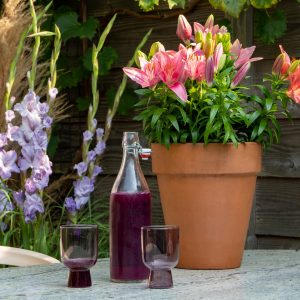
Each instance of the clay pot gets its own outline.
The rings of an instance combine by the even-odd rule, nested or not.
[[[256,175],[261,169],[261,145],[256,143],[243,143],[236,148],[231,144],[210,144],[206,146],[202,144],[172,144],[169,150],[164,146],[159,144],[152,144],[152,169],[157,176],[165,222],[167,224],[179,225],[180,231],[180,257],[178,267],[192,269],[221,269],[236,268],[240,266],[242,258],[256,183]]]

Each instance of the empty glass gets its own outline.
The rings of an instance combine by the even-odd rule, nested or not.
[[[155,226],[145,226],[141,228],[142,240],[142,256],[144,264],[150,269],[150,273],[148,283],[149,288],[171,288],[173,284],[171,269],[177,265],[179,256],[179,227],[175,225]]]
[[[60,246],[62,263],[69,269],[68,287],[88,287],[92,285],[92,283],[89,269],[97,263],[98,249],[98,229],[97,225],[81,225],[78,224],[74,225],[64,225],[60,226]]]

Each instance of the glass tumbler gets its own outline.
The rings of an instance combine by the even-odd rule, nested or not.
[[[89,225],[78,224],[74,225],[64,225],[60,226],[60,242],[61,260],[64,265],[69,268],[68,287],[90,287],[92,283],[89,269],[96,264],[98,255],[98,229],[97,225]]]
[[[143,263],[150,269],[150,273],[148,283],[149,288],[155,288],[160,289],[167,288],[171,288],[173,284],[171,269],[177,265],[179,256],[179,227],[176,225],[168,225],[162,226],[158,225],[154,226],[145,226],[141,228],[142,240],[142,253]]]

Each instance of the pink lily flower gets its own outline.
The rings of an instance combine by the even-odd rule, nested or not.
[[[300,104],[300,66],[298,66],[296,70],[292,73],[290,74],[288,78],[290,82],[290,85],[287,92],[287,96],[293,100],[297,103]]]
[[[279,45],[279,47],[281,52],[282,53],[278,55],[273,65],[272,72],[275,74],[280,74],[284,76],[288,75],[287,74],[287,72],[291,64],[291,61],[289,55],[286,53],[281,45]]]
[[[205,56],[204,56],[202,51],[196,47],[194,48],[196,49],[189,48],[185,65],[186,76],[192,80],[196,80],[200,81],[205,79],[205,64],[206,66],[205,60]]]
[[[159,78],[169,87],[167,88],[171,89],[182,101],[187,101],[187,92],[183,83],[185,78],[185,72],[184,67],[185,63],[183,51],[179,51],[174,55],[170,55],[166,52],[158,52],[155,56],[155,58],[160,68]]]
[[[220,29],[219,26],[220,25],[214,25],[214,16],[212,15],[210,15],[206,21],[204,26],[201,24],[197,22],[194,22],[194,33],[201,31],[203,34],[204,32],[204,39],[206,35],[206,33],[211,32],[213,36],[213,37],[218,33],[225,33],[227,32],[227,28],[224,26],[223,25]]]
[[[159,75],[158,77],[159,70],[159,66],[154,59],[153,59],[148,62],[144,57],[139,57],[139,58],[141,69],[140,69],[133,67],[124,67],[123,70],[126,75],[131,79],[142,86],[143,88],[147,87],[151,87],[157,84],[160,80]]]
[[[178,20],[177,30],[176,33],[179,38],[184,42],[189,42],[192,36],[192,28],[188,21],[187,20],[184,15],[179,15]]]
[[[237,86],[245,77],[249,70],[251,66],[251,62],[248,61],[248,62],[243,65],[237,72],[234,77],[231,84],[231,88],[233,88]]]

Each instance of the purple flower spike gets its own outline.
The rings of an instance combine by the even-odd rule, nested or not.
[[[0,153],[0,177],[3,179],[8,179],[10,178],[12,174],[10,173],[14,172],[19,173],[19,169],[17,165],[16,166],[17,155],[15,151],[13,150],[9,151],[1,150]]]
[[[94,161],[96,158],[96,152],[92,150],[88,152],[87,157],[87,161],[90,162]]]
[[[51,88],[49,91],[49,95],[52,101],[53,100],[57,97],[55,96],[57,96],[58,92],[57,88]]]
[[[41,168],[39,169],[34,169],[32,174],[32,178],[35,185],[39,190],[41,190],[47,187],[49,182],[49,175],[45,169]]]
[[[25,185],[25,189],[27,193],[32,194],[36,192],[37,188],[32,178],[27,178],[29,179],[26,179]]]
[[[105,149],[106,145],[104,141],[99,141],[96,146],[94,150],[95,151],[97,155],[99,155],[103,154],[103,153]]]
[[[6,122],[10,122],[15,118],[15,114],[14,111],[10,110],[8,110],[5,112],[5,116]]]
[[[74,187],[74,191],[76,198],[89,195],[90,193],[94,191],[94,186],[92,180],[86,176],[81,179],[79,179],[75,182],[73,183]]]
[[[94,178],[99,175],[99,174],[103,172],[103,171],[102,167],[98,166],[95,166],[93,171],[92,178]]]
[[[75,198],[76,208],[78,210],[80,210],[89,200],[89,195],[85,195],[87,196],[83,196],[77,197]]]
[[[76,203],[72,197],[68,197],[65,199],[65,203],[64,205],[70,214],[75,215],[76,213]]]
[[[15,201],[19,207],[23,207],[23,203],[25,199],[25,196],[23,191],[21,189],[20,191],[14,192],[13,193],[13,197]]]
[[[29,195],[31,194],[25,193],[26,200],[24,202],[24,208],[25,222],[28,223],[34,221],[37,213],[43,213],[44,211],[44,206],[42,201],[39,195],[35,194]]]
[[[81,176],[86,172],[88,167],[86,163],[84,162],[80,162],[80,163],[75,165],[74,168],[76,170],[77,170],[78,175]]]
[[[85,142],[90,141],[93,137],[93,133],[92,132],[87,130],[88,131],[83,132],[83,138]]]
[[[43,121],[43,126],[46,128],[50,128],[52,124],[53,120],[51,117],[48,116],[44,118]]]
[[[0,133],[0,150],[5,146],[7,145],[7,138],[6,134],[2,133]]]
[[[97,138],[100,139],[102,138],[104,133],[104,129],[100,128],[99,127],[96,131]]]
[[[97,121],[98,120],[94,119],[93,118],[92,125],[94,129],[95,130],[97,126]]]
[[[37,106],[38,112],[42,115],[44,115],[48,113],[49,109],[49,105],[46,103],[38,103]]]

